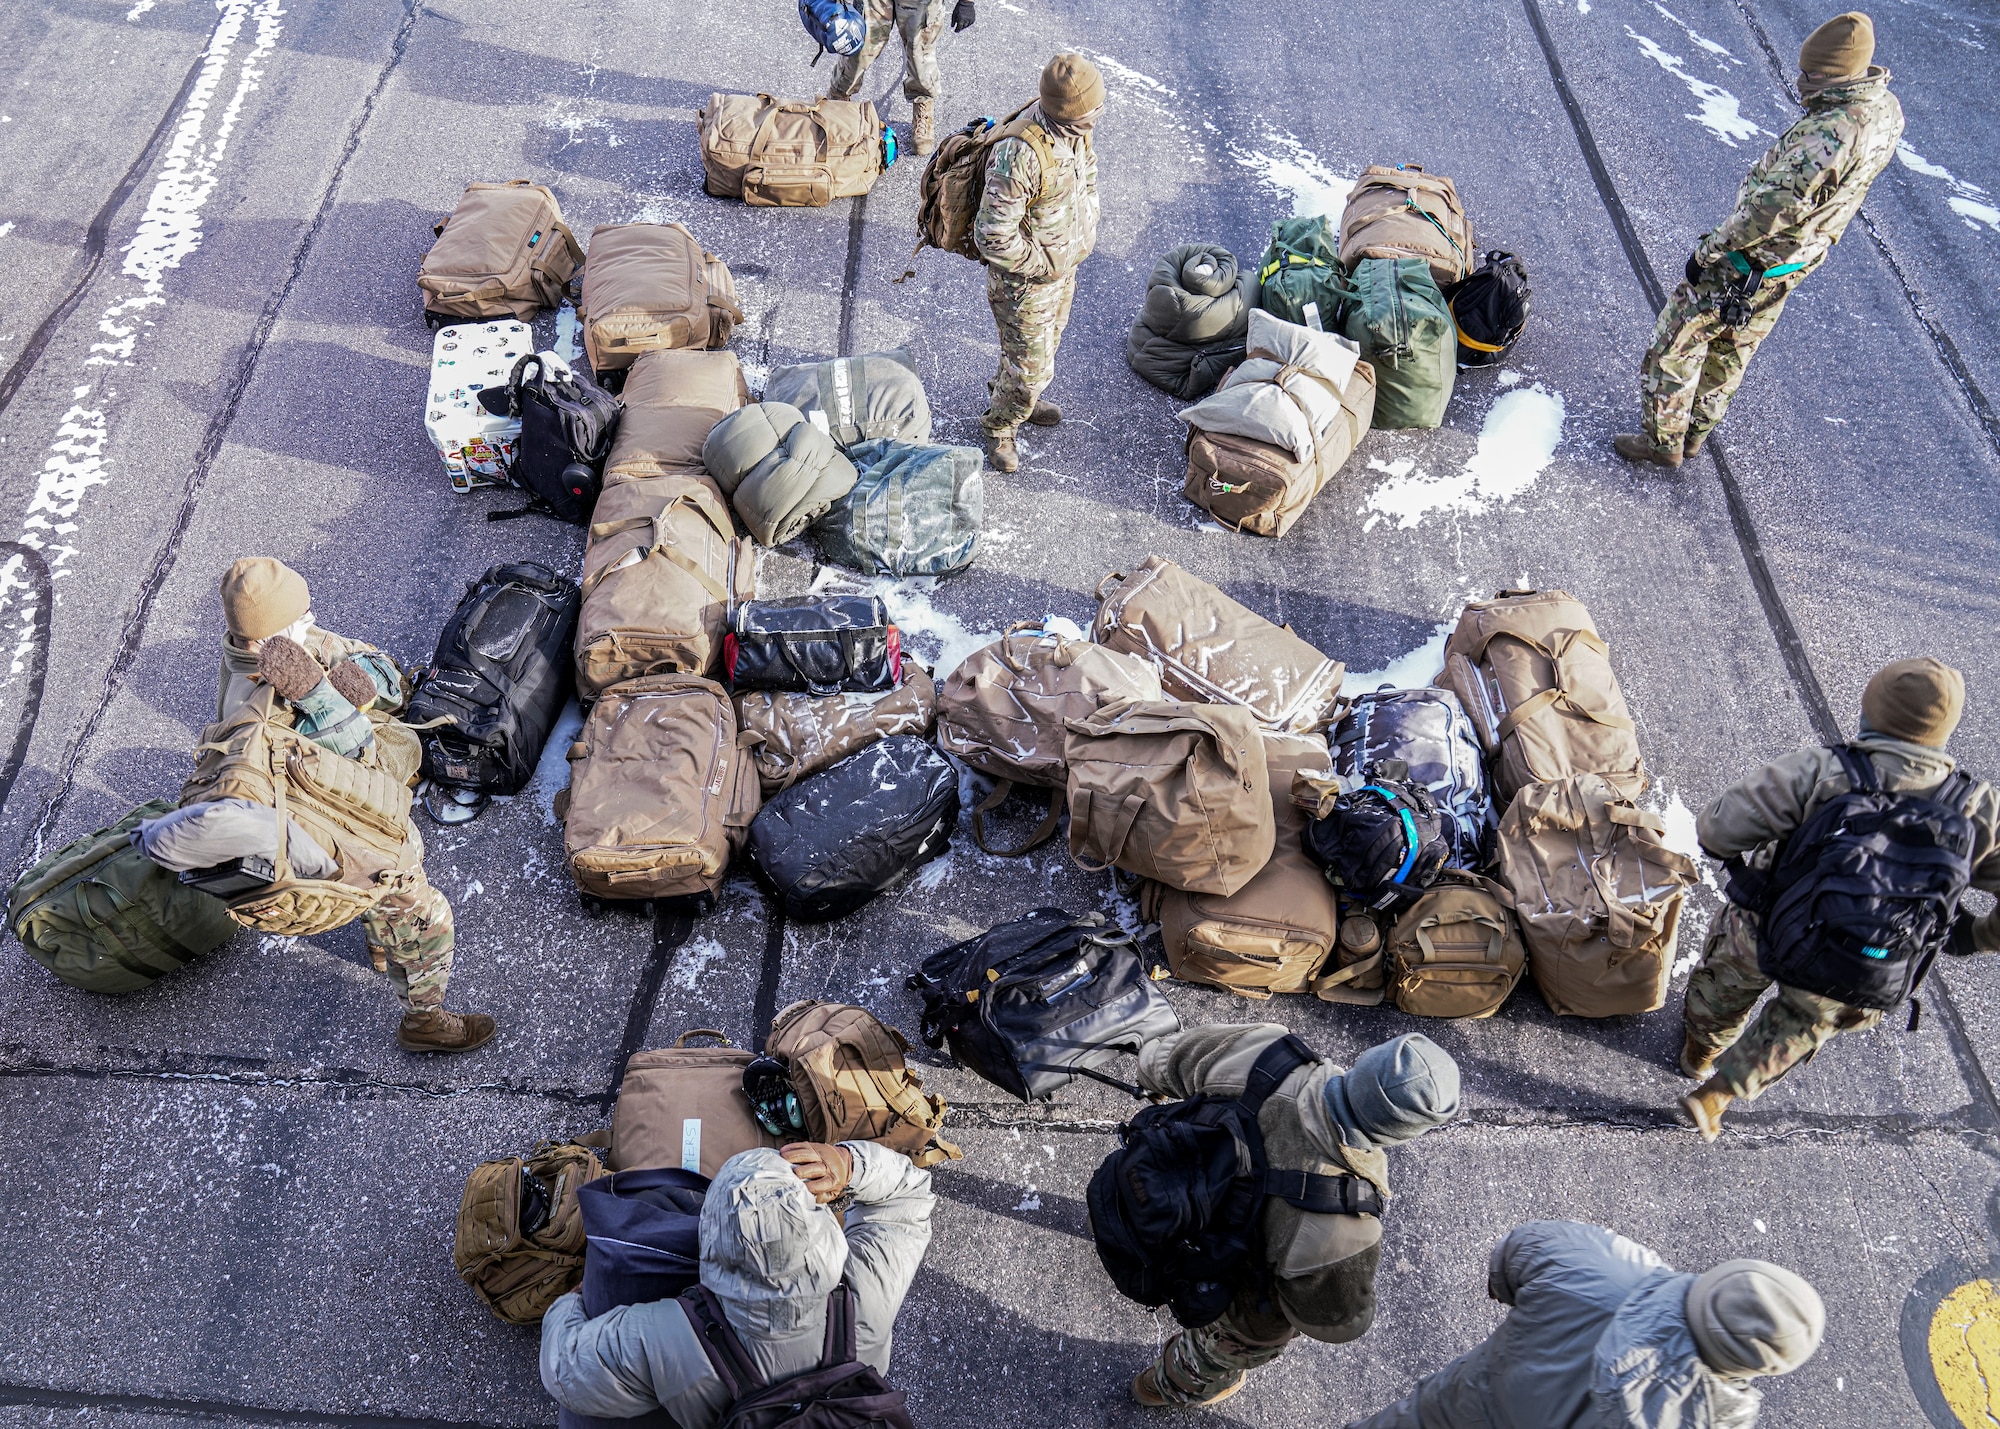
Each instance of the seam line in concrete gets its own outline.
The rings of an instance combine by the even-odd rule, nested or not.
[[[195,1400],[137,1395],[68,1391],[0,1381],[0,1405],[86,1410],[107,1410],[221,1420],[258,1425],[272,1424],[325,1426],[329,1429],[497,1429],[487,1422],[288,1410],[216,1400]],[[520,1426],[520,1429],[554,1429],[550,1425]]]
[[[753,1047],[761,1053],[768,1039],[777,1011],[777,994],[782,972],[782,957],[786,918],[782,900],[776,893],[769,893],[766,900],[768,912],[767,932],[753,1006]]]
[[[599,1098],[600,1107],[608,1110],[618,1096],[632,1056],[638,1052],[650,1027],[664,977],[676,951],[686,943],[694,926],[693,912],[679,900],[655,899],[653,905],[653,939],[648,960],[629,1009],[627,1021],[606,1091]]]

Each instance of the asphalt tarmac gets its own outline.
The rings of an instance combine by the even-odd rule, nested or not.
[[[1687,842],[1694,811],[1754,762],[1852,727],[1861,685],[1884,659],[1931,652],[1967,671],[1971,705],[1952,749],[1977,773],[2000,773],[1993,636],[2000,607],[2000,169],[1992,7],[1900,0],[1877,8],[1880,50],[1910,119],[1904,147],[1831,261],[1796,294],[1710,450],[1675,473],[1627,468],[1609,442],[1636,422],[1636,368],[1661,294],[1763,146],[1792,118],[1787,59],[1822,13],[1792,0],[1585,0],[1215,7],[984,0],[976,27],[943,42],[944,125],[1018,106],[1055,49],[1095,55],[1111,86],[1098,138],[1104,215],[1051,389],[1067,420],[1026,437],[1021,472],[986,477],[986,543],[969,572],[892,598],[917,653],[947,668],[1018,618],[1090,619],[1097,580],[1157,552],[1212,580],[1369,678],[1424,678],[1461,604],[1519,584],[1571,590],[1606,632],[1655,782],[1646,799]],[[179,785],[213,700],[220,572],[240,554],[278,555],[308,575],[321,623],[421,661],[466,582],[503,559],[575,566],[582,532],[539,519],[488,524],[507,493],[452,494],[421,424],[430,348],[413,277],[434,223],[469,180],[530,177],[554,187],[572,226],[678,218],[733,266],[749,317],[733,344],[756,385],[772,365],[906,343],[917,353],[944,440],[973,443],[996,348],[975,265],[932,251],[911,262],[918,164],[827,210],[749,210],[702,194],[694,114],[714,89],[813,95],[825,80],[786,0],[530,5],[511,0],[26,0],[0,9],[0,397],[1,847],[9,870]],[[535,787],[464,827],[424,830],[460,940],[450,1004],[494,1013],[501,1038],[468,1058],[423,1060],[395,1048],[393,1000],[351,928],[311,941],[245,936],[144,993],[111,1001],[69,990],[12,948],[0,988],[0,1425],[550,1425],[532,1332],[496,1322],[452,1274],[449,1250],[461,1185],[476,1161],[603,1125],[628,1055],[706,1025],[750,1044],[794,997],[849,999],[914,1032],[904,977],[922,954],[1038,904],[1138,915],[1053,846],[1014,863],[955,848],[846,921],[789,927],[743,875],[706,919],[583,907],[562,868],[560,735]],[[1709,884],[1690,898],[1669,1007],[1642,1019],[1557,1020],[1527,983],[1492,1021],[1422,1025],[1394,1013],[1165,986],[1185,1022],[1282,1020],[1335,1059],[1419,1026],[1461,1061],[1465,1118],[1395,1155],[1378,1326],[1353,1346],[1298,1344],[1205,1423],[1318,1427],[1372,1410],[1490,1330],[1486,1250],[1514,1222],[1555,1215],[1611,1224],[1685,1269],[1756,1254],[1807,1274],[1830,1307],[1822,1353],[1767,1394],[1765,1426],[1953,1426],[2000,1364],[1953,1352],[1943,1298],[1993,1272],[2000,970],[1954,962],[1927,988],[1923,1027],[1846,1036],[1703,1144],[1675,1115],[1679,989],[1719,899]],[[1274,219],[1331,205],[1364,163],[1410,161],[1457,179],[1484,246],[1520,253],[1535,283],[1529,331],[1503,368],[1464,372],[1441,430],[1376,433],[1282,541],[1229,534],[1184,502],[1178,405],[1126,369],[1122,346],[1152,262],[1173,244],[1208,238],[1254,262]],[[893,1374],[921,1424],[1077,1426],[1174,1419],[1130,1405],[1124,1386],[1173,1326],[1114,1294],[1091,1249],[1082,1192],[1128,1102],[1100,1087],[1027,1108],[924,1052],[966,1160],[939,1171],[936,1239],[899,1324]],[[822,575],[808,541],[763,554],[760,591],[801,592]],[[895,42],[866,87],[903,124]]]

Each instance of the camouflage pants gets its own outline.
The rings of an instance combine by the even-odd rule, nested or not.
[[[1218,1319],[1197,1328],[1180,1330],[1161,1351],[1159,1384],[1166,1396],[1188,1403],[1208,1399],[1230,1386],[1246,1372],[1277,1359],[1298,1332],[1280,1312],[1259,1310],[1251,1300],[1241,1296]]]
[[[1742,328],[1724,328],[1717,307],[1733,269],[1724,264],[1705,270],[1700,284],[1680,283],[1659,316],[1653,340],[1641,363],[1642,426],[1645,436],[1659,450],[1680,452],[1687,438],[1704,436],[1721,422],[1759,345],[1775,326],[1789,294],[1807,274],[1800,272],[1765,281],[1751,300],[1751,318]]]
[[[1773,982],[1758,969],[1754,918],[1734,905],[1727,906],[1716,922],[1688,986],[1683,1012],[1686,1031],[1699,1047],[1711,1052],[1723,1049],[1714,1071],[1738,1098],[1749,1100],[1807,1059],[1836,1033],[1875,1027],[1883,1014],[1782,985],[1751,1024],[1751,1012]]]
[[[391,895],[362,916],[363,933],[374,969],[389,976],[404,1007],[411,1011],[441,1010],[451,971],[454,940],[453,912],[445,895],[427,882],[419,868],[413,887]]]
[[[989,267],[987,292],[999,335],[1000,359],[997,375],[988,383],[989,408],[982,419],[983,430],[992,435],[1010,435],[1023,423],[1055,376],[1055,358],[1069,317],[1077,280],[1073,272],[1050,282],[1032,282]]]
[[[944,0],[861,0],[868,30],[863,48],[854,55],[840,57],[828,86],[831,98],[852,98],[861,86],[865,74],[879,56],[893,32],[900,32],[907,59],[903,81],[905,99],[936,98],[942,86],[935,49],[945,21]]]

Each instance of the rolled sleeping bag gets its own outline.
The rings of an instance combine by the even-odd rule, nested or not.
[[[771,372],[765,388],[765,400],[795,405],[845,449],[869,440],[892,439],[925,444],[932,439],[932,414],[913,355],[907,346],[821,362],[780,367]]]
[[[792,540],[855,486],[858,471],[831,439],[795,407],[779,402],[762,402],[736,410],[717,423],[702,446],[703,464],[729,497],[736,513],[758,543],[772,547]]]
[[[1128,337],[1127,360],[1132,369],[1153,384],[1184,400],[1195,400],[1213,391],[1229,368],[1241,359],[1249,313],[1255,304],[1255,274],[1242,270],[1234,254],[1215,244],[1190,244],[1174,248],[1160,260],[1149,280],[1145,301]]]

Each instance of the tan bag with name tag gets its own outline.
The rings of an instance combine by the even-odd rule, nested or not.
[[[719,1030],[695,1029],[682,1034],[671,1048],[642,1051],[631,1057],[614,1112],[609,1163],[614,1170],[679,1167],[713,1178],[731,1156],[756,1147],[777,1147],[781,1143],[758,1125],[742,1085],[743,1071],[755,1054],[733,1046]],[[712,1038],[722,1045],[689,1047],[689,1038]]]

